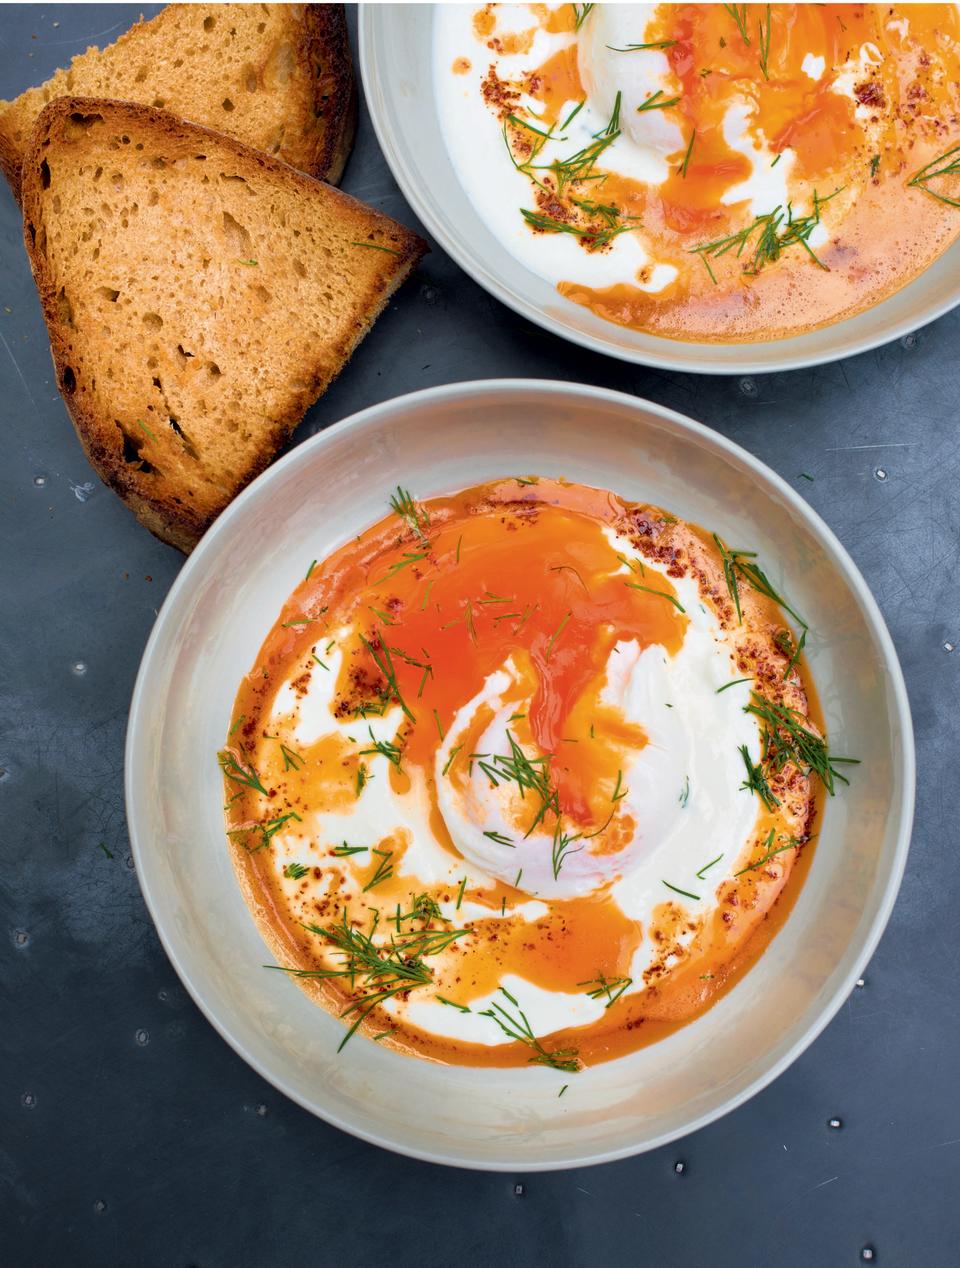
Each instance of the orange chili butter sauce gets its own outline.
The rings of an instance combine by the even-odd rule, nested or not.
[[[716,550],[706,533],[658,509],[560,480],[508,479],[403,507],[316,564],[288,600],[237,695],[227,749],[264,791],[228,780],[226,813],[236,873],[262,932],[282,966],[308,970],[338,965],[337,953],[302,925],[331,928],[344,918],[365,932],[376,910],[382,932],[397,911],[408,912],[418,893],[446,905],[453,922],[428,921],[426,928],[454,928],[461,901],[490,913],[468,921],[469,934],[428,962],[434,977],[417,998],[440,996],[464,1008],[495,990],[512,973],[545,990],[575,994],[595,979],[625,977],[644,937],[656,948],[643,992],[624,995],[593,1024],[543,1038],[548,1049],[573,1046],[587,1065],[655,1041],[707,1010],[758,957],[788,912],[807,868],[812,848],[791,849],[717,887],[715,906],[696,927],[680,903],[667,899],[652,909],[647,927],[625,916],[607,888],[582,897],[545,899],[548,914],[534,921],[510,913],[531,897],[520,887],[491,880],[426,884],[404,868],[411,832],[388,826],[373,850],[338,858],[339,839],[318,839],[309,821],[314,812],[347,813],[360,799],[371,762],[362,713],[394,710],[401,763],[376,772],[399,800],[419,781],[430,798],[430,828],[439,850],[460,861],[437,804],[435,763],[438,748],[459,711],[510,657],[523,667],[531,707],[514,727],[524,750],[545,753],[564,819],[586,833],[603,825],[626,753],[645,744],[644,730],[598,702],[607,661],[618,640],[678,651],[688,623],[669,577],[692,576],[737,650],[730,670],[755,677],[764,690],[808,714],[813,706],[801,671],[790,672],[774,636],[785,624],[776,606],[752,592],[741,596],[745,624],[739,629]],[[444,1062],[507,1066],[528,1064],[531,1049],[519,1042],[488,1046],[440,1037],[378,1009],[363,1026],[397,1049]],[[315,674],[329,673],[333,651],[341,655],[332,712],[340,719],[357,721],[349,740],[338,730],[305,745],[292,740],[273,709],[281,690],[303,699]],[[809,838],[817,807],[810,781],[794,771],[777,790],[802,841]],[[305,868],[302,879],[284,881],[260,826],[285,817],[280,826]],[[605,528],[613,528],[662,570],[647,569],[642,589],[631,586]],[[337,1013],[358,998],[341,979],[303,979],[298,984]],[[754,839],[744,843],[744,859],[763,858],[766,833],[783,822],[759,806]],[[467,753],[443,778],[463,779]],[[452,868],[457,878],[477,869],[464,863]]]

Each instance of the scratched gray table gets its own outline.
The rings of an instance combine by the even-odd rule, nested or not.
[[[45,331],[20,239],[18,210],[5,187],[0,193],[0,597],[0,929],[0,1265],[6,1268],[149,1266],[269,1268],[295,1262],[414,1265],[429,1256],[480,1266],[624,1264],[679,1268],[831,1268],[862,1263],[939,1268],[960,1264],[960,1021],[956,1009],[960,940],[956,819],[960,649],[957,473],[960,311],[888,348],[821,369],[759,379],[693,378],[625,366],[564,344],[502,308],[434,250],[297,433],[299,440],[349,413],[400,392],[470,376],[532,375],[592,382],[637,393],[705,421],[769,462],[825,516],[865,573],[892,629],[908,680],[919,743],[919,808],[907,876],[889,928],[863,982],[815,1045],[775,1084],[727,1118],[668,1148],[602,1168],[531,1177],[458,1172],[402,1159],[345,1136],[285,1100],[241,1061],[194,1008],[166,959],[140,896],[125,833],[121,754],[128,702],[144,642],[182,558],[145,532],[89,469],[54,385]],[[94,39],[111,40],[137,16],[136,5],[0,8],[0,96],[12,97]],[[343,186],[412,225],[364,117]]]

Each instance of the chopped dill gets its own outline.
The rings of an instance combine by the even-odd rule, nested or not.
[[[624,584],[631,588],[651,594],[660,596],[675,606],[680,612],[685,614],[686,610],[677,598],[667,592],[653,588],[630,581],[626,581]]]
[[[678,894],[689,898],[695,901],[700,901],[700,896],[688,891],[673,885],[665,880],[661,881],[670,890]]]
[[[513,1016],[498,1003],[493,1003],[491,1008],[481,1011],[480,1015],[489,1017],[494,1020],[508,1037],[529,1047],[534,1054],[528,1059],[530,1063],[538,1064],[566,1072],[578,1072],[581,1068],[577,1049],[569,1048],[550,1051],[546,1049],[534,1033],[529,1021],[516,1000],[504,987],[498,989],[516,1009],[517,1017]]]
[[[603,973],[598,973],[597,978],[577,983],[581,986],[588,986],[593,988],[586,993],[590,998],[599,999],[606,996],[605,1009],[609,1009],[633,983],[633,978],[626,976],[620,976],[610,979],[606,978]]]
[[[740,745],[739,749],[746,769],[746,777],[740,786],[740,790],[746,790],[757,794],[768,810],[773,810],[780,806],[780,802],[773,792],[765,775],[762,764],[754,765],[750,758],[749,751],[746,745]]]

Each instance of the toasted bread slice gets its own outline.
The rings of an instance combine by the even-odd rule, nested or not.
[[[356,114],[356,96],[342,4],[171,4],[152,20],[139,22],[103,51],[91,47],[41,86],[28,90],[12,102],[0,101],[0,165],[18,199],[23,152],[38,114],[52,100],[66,95],[128,100],[157,107],[223,132],[332,184],[339,180],[352,144]]]
[[[45,108],[38,119],[23,164],[24,233],[50,336],[58,383],[91,463],[150,530],[187,551],[237,492],[269,463],[308,407],[338,372],[426,247],[415,234],[352,198],[230,138],[135,103],[64,97]]]

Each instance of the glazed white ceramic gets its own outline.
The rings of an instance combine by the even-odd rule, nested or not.
[[[255,1069],[307,1109],[360,1137],[417,1157],[476,1168],[534,1170],[595,1163],[649,1149],[717,1118],[763,1087],[803,1051],[843,1002],[877,942],[894,901],[905,859],[913,808],[914,754],[907,699],[894,649],[866,584],[827,527],[791,489],[749,454],[695,422],[634,397],[583,386],[523,380],[497,380],[440,387],[377,405],[311,438],[259,477],[218,519],[183,568],[160,613],[144,656],[131,707],[126,756],[127,811],[137,874],[166,950],[188,990],[218,1030]],[[785,926],[753,970],[706,1015],[657,1045],[570,1077],[540,1068],[493,1070],[449,1067],[399,1055],[358,1036],[337,1056],[343,1025],[309,1001],[286,976],[261,967],[270,960],[235,882],[222,827],[223,792],[215,754],[224,742],[235,692],[284,601],[310,565],[381,517],[398,482],[424,498],[516,472],[570,478],[660,505],[757,551],[770,576],[811,624],[808,652],[836,753],[862,758],[846,790],[828,804],[809,877]]]
[[[640,364],[696,373],[729,374],[773,372],[820,364],[878,347],[927,323],[960,304],[960,240],[924,273],[881,304],[850,319],[796,337],[759,343],[728,344],[675,341],[616,326],[558,294],[554,286],[513,257],[490,231],[466,195],[451,164],[438,117],[434,90],[433,45],[434,4],[363,4],[359,16],[359,58],[366,100],[383,153],[406,199],[433,238],[477,282],[524,317],[587,348]]]

